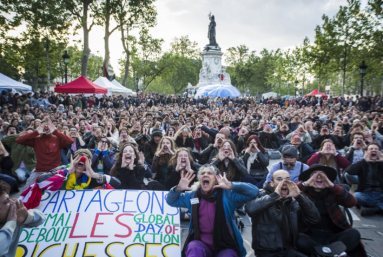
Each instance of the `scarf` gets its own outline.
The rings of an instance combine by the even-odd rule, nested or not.
[[[87,175],[83,174],[81,178],[81,182],[79,186],[77,183],[77,182],[76,178],[75,173],[69,174],[66,186],[66,190],[74,190],[72,189],[79,190],[86,189],[89,185],[91,181],[91,177],[90,179]]]
[[[195,147],[199,152],[200,150],[199,140],[197,138],[195,141]]]
[[[235,240],[232,233],[229,228],[225,217],[223,205],[223,190],[221,189],[212,190],[210,193],[206,194],[203,193],[201,188],[199,187],[196,192],[194,198],[203,199],[209,202],[216,202],[216,208],[214,220],[213,241],[214,246],[216,250],[234,249],[239,254],[239,249]],[[199,220],[199,211],[200,203],[192,205],[192,211],[194,235],[195,239],[200,241],[201,239],[200,235]]]
[[[247,161],[247,169],[250,173],[251,165],[257,158],[258,153],[255,153],[251,152],[249,157]]]

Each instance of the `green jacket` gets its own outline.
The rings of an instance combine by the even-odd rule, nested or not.
[[[14,165],[12,169],[12,172],[19,168],[21,161],[24,161],[24,163],[26,167],[29,171],[32,171],[36,166],[36,161],[35,152],[33,148],[31,147],[19,144],[15,141],[19,136],[17,133],[16,135],[12,135],[4,137],[2,140],[3,143],[11,148],[11,157],[14,163]]]

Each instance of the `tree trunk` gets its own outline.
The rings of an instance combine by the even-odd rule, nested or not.
[[[105,70],[107,69],[110,57],[109,46],[109,41],[110,33],[109,29],[110,23],[110,0],[106,0],[105,6],[106,10],[105,17],[105,25],[104,44],[104,52],[105,50],[104,57],[104,64]]]
[[[82,16],[83,21],[82,25],[83,29],[83,39],[84,37],[83,53],[81,67],[81,75],[84,75],[82,76],[87,77],[87,69],[89,58],[90,53],[89,42],[89,33],[90,29],[88,29],[88,23],[87,25],[88,19],[88,7],[89,5],[87,1],[84,1],[83,8],[83,18]]]
[[[47,92],[49,92],[50,75],[50,68],[49,53],[49,40],[47,36],[46,46],[47,62],[47,86],[46,84],[47,88]]]
[[[128,43],[128,41],[125,41],[124,32],[123,26],[121,26],[121,38],[123,47],[126,54],[125,71],[124,77],[122,83],[123,86],[126,87],[126,85],[129,75],[130,57],[130,53]],[[128,39],[128,37],[129,29],[127,25],[127,35],[126,39]]]

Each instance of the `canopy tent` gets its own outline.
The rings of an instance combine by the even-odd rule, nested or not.
[[[199,88],[196,95],[195,94],[195,98],[198,98],[199,96],[222,97],[232,97],[230,98],[240,97],[241,95],[237,88],[234,87],[229,85],[224,85],[218,84],[216,85],[211,85]]]
[[[318,97],[319,95],[324,98],[325,98],[329,97],[325,94],[320,92],[316,89],[314,90],[310,93],[304,96],[314,96]]]
[[[132,94],[133,92],[132,90],[123,86],[115,79],[112,81],[111,82],[112,84],[117,87],[121,88],[123,91],[124,89],[124,93],[128,94]]]
[[[108,90],[105,88],[101,87],[90,81],[83,76],[80,76],[80,77],[73,81],[61,86],[55,88],[54,91],[57,93],[69,93],[78,94],[82,93],[89,94],[107,94]]]
[[[0,88],[5,89],[12,89],[22,91],[32,91],[32,87],[30,86],[17,81],[10,78],[1,73],[0,74]]]
[[[105,77],[100,77],[92,83],[96,83],[95,84],[107,89],[109,94],[115,93],[119,93],[121,94],[126,93],[126,90],[115,85],[111,82]]]

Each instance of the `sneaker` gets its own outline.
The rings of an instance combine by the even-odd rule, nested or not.
[[[362,207],[361,210],[361,216],[366,216],[375,214],[380,212],[381,208],[377,206],[375,207]]]

